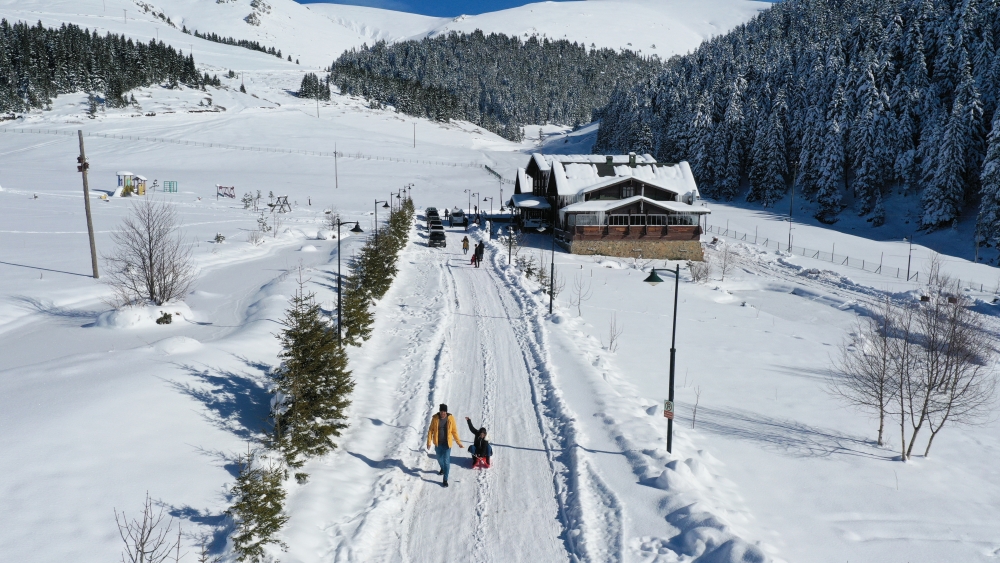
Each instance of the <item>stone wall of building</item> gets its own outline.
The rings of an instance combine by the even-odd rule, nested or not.
[[[597,255],[651,259],[688,260],[702,261],[704,257],[702,244],[697,240],[680,241],[662,240],[635,240],[574,240],[569,243],[568,249],[572,254],[591,255]]]

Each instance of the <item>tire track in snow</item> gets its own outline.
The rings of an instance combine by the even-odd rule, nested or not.
[[[567,549],[575,561],[624,561],[623,509],[620,500],[601,478],[586,454],[577,446],[575,418],[561,397],[554,380],[542,319],[543,314],[535,300],[507,275],[499,263],[500,259],[497,253],[492,253],[489,261],[493,283],[507,310],[519,310],[523,314],[516,320],[508,318],[518,335],[532,390],[532,400],[540,429],[545,437],[546,451],[553,477],[553,484],[560,509],[560,519],[564,528],[564,539]]]

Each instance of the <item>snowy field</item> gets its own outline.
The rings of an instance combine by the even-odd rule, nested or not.
[[[996,561],[1000,554],[1000,442],[997,425],[945,428],[929,457],[899,463],[892,431],[886,447],[875,446],[876,422],[844,407],[827,392],[831,358],[858,316],[883,292],[918,294],[922,286],[821,260],[795,256],[724,238],[735,250],[737,269],[698,285],[681,269],[674,454],[665,453],[665,399],[673,285],[647,286],[640,266],[674,267],[669,263],[554,255],[565,289],[552,316],[538,287],[508,264],[505,250],[490,242],[482,269],[471,268],[461,250],[462,230],[450,230],[447,249],[430,249],[418,220],[393,287],[377,307],[374,337],[349,353],[356,384],[350,422],[335,453],[307,464],[308,484],[289,481],[284,561],[688,561],[889,562]],[[380,111],[343,96],[317,106],[291,96],[307,68],[304,35],[302,64],[192,38],[197,61],[209,73],[240,72],[248,94],[237,92],[241,79],[224,79],[224,89],[137,90],[142,111],[122,110],[86,120],[84,95],[59,97],[51,110],[0,124],[0,286],[0,496],[0,552],[4,561],[116,561],[121,550],[113,510],[137,511],[146,492],[182,522],[189,562],[202,540],[227,557],[226,486],[233,484],[235,456],[263,435],[270,400],[264,376],[277,362],[279,324],[300,268],[327,311],[336,303],[337,242],[324,231],[324,211],[333,208],[371,233],[378,200],[410,183],[417,208],[467,206],[467,189],[500,199],[500,182],[473,164],[494,166],[509,178],[535,148],[538,126],[518,146],[467,124],[440,125]],[[118,169],[179,183],[178,194],[152,193],[176,209],[200,272],[186,300],[141,314],[114,314],[105,303],[110,289],[91,277],[75,136],[39,133],[85,131],[98,251],[106,252],[130,201],[99,196],[114,189]],[[423,449],[427,420],[439,402],[489,428],[496,450],[491,470],[471,470],[468,454],[456,449],[451,488],[440,488],[434,458]],[[99,2],[19,2],[0,7],[0,16],[58,23],[80,5],[77,23],[187,43],[189,37],[150,20],[122,22],[96,15]],[[905,266],[908,243],[796,224],[795,244]],[[258,190],[287,196],[293,207],[260,247],[246,241],[259,215],[243,209],[238,197]],[[778,215],[712,203],[711,223],[786,241],[787,226]],[[971,294],[987,328],[996,329],[995,269],[946,255],[947,273],[987,286]],[[593,126],[573,133],[546,126],[545,151],[577,152],[592,144]],[[550,261],[548,239],[534,234],[522,254]],[[578,313],[568,300],[576,278],[593,289]],[[608,325],[613,313],[624,330],[616,351],[608,350]],[[160,327],[149,320],[161,310],[181,313],[180,321]],[[215,200],[215,184],[236,186],[237,200]],[[914,245],[913,269],[925,269],[930,250]],[[349,156],[336,160],[306,153],[335,147]],[[341,252],[349,258],[362,237],[344,237]],[[318,53],[309,65],[328,65],[330,53]],[[273,150],[238,150],[214,144]]]

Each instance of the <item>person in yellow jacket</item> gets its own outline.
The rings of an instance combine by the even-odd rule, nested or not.
[[[460,447],[464,447],[460,439],[454,417],[449,412],[446,404],[440,404],[438,413],[432,417],[427,435],[427,446],[429,450],[433,442],[438,461],[441,468],[438,474],[443,475],[443,486],[448,488],[448,481],[450,466],[451,448],[456,442]]]

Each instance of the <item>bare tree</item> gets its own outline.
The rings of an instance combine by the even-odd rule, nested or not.
[[[574,277],[573,287],[571,292],[570,301],[577,311],[579,316],[581,316],[581,307],[582,303],[588,300],[592,295],[592,285],[590,280],[585,283],[582,275],[578,273]]]
[[[731,271],[734,264],[732,259],[730,245],[723,243],[723,247],[721,253],[721,262],[720,267],[721,277],[721,281],[724,281],[726,275]]]
[[[624,328],[618,322],[616,313],[613,312],[609,322],[609,339],[607,347],[610,352],[615,352],[617,348],[619,338],[623,332]]]
[[[876,413],[879,421],[878,442],[880,446],[884,444],[884,434],[887,411],[894,396],[891,324],[894,311],[894,307],[890,297],[885,296],[871,316],[858,318],[852,337],[841,346],[839,355],[833,366],[840,376],[831,385],[831,390],[855,407]]]
[[[338,229],[338,224],[341,219],[340,213],[335,206],[331,210],[326,212],[326,226],[332,231],[336,233]]]
[[[694,429],[696,420],[698,406],[700,401],[701,387],[696,385],[694,389],[696,397],[696,401],[693,409],[692,422],[692,429]]]
[[[164,563],[170,556],[172,551],[176,549],[179,557],[180,536],[179,535],[176,544],[167,540],[172,526],[172,517],[163,527],[164,511],[161,506],[158,511],[153,508],[152,502],[147,491],[143,512],[141,518],[133,518],[130,522],[127,518],[124,511],[120,514],[115,509],[115,519],[119,529],[120,536],[125,545],[122,557],[123,563]]]
[[[901,461],[907,461],[907,447],[906,432],[908,424],[909,402],[909,394],[912,388],[911,384],[919,365],[918,356],[916,352],[919,348],[914,320],[916,311],[912,306],[896,307],[891,314],[894,330],[894,338],[890,341],[893,366],[894,401],[896,410],[895,414],[899,416]]]
[[[711,275],[712,268],[712,264],[710,256],[706,254],[702,261],[688,261],[687,263],[692,280],[697,283],[703,283],[708,280]]]
[[[992,366],[995,353],[990,337],[977,323],[967,298],[958,292],[958,286],[943,276],[939,276],[940,281],[947,282],[925,307],[918,321],[924,328],[925,345],[923,349],[922,375],[916,388],[921,408],[921,417],[926,420],[930,433],[924,455],[928,456],[934,439],[946,423],[961,424],[973,424],[985,420],[993,404],[996,391],[996,375]],[[912,439],[907,453],[908,458],[914,443]]]
[[[194,270],[189,246],[185,245],[178,231],[177,219],[172,207],[165,203],[149,198],[142,198],[132,204],[129,215],[123,220],[120,229],[112,233],[112,239],[116,246],[110,255],[104,256],[109,273],[108,282],[114,292],[112,304],[117,307],[128,306],[148,301],[160,305],[181,297],[188,292],[194,280]]]

